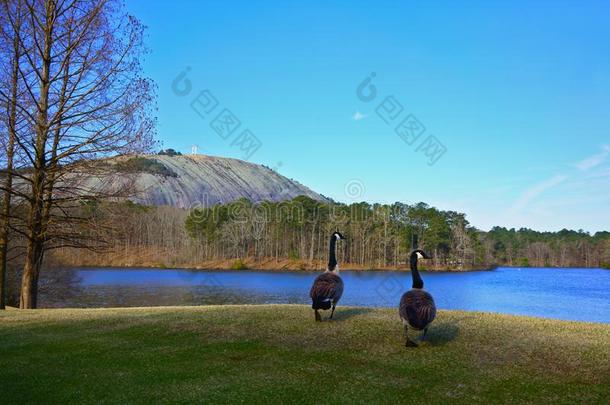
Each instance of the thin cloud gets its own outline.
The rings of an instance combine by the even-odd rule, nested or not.
[[[610,155],[610,146],[606,145],[602,146],[602,151],[587,158],[573,165],[582,171],[587,171],[605,162],[605,161]]]
[[[359,121],[367,117],[368,117],[368,115],[360,113],[359,111],[356,111],[352,118],[355,121]]]
[[[544,181],[527,188],[513,204],[508,212],[514,215],[520,212],[525,208],[540,195],[564,182],[570,178],[570,176],[559,174]],[[601,151],[573,165],[582,172],[587,172],[596,167],[604,163],[610,156],[610,146],[604,144]]]
[[[546,191],[564,182],[568,177],[564,175],[557,175],[550,178],[527,189],[523,192],[510,209],[510,213],[517,213],[523,210],[528,204]]]

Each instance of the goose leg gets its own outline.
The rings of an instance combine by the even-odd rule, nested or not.
[[[319,310],[315,310],[315,319],[318,323],[319,322],[321,321],[321,317],[318,311]]]
[[[408,325],[405,325],[404,328],[406,340],[405,346],[408,347],[418,347],[417,343],[413,342],[409,337],[408,332]]]
[[[427,336],[428,328],[426,327],[423,332],[423,334],[421,340],[427,340]]]
[[[336,307],[336,304],[334,304],[333,303],[332,308],[331,314],[329,319],[332,319],[333,317],[334,312]]]

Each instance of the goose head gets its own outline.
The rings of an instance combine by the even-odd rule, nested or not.
[[[334,232],[332,236],[336,239],[335,240],[339,241],[340,240],[346,240],[346,239],[342,234],[338,232]]]
[[[411,265],[416,265],[418,260],[421,259],[430,259],[430,256],[420,249],[417,249],[412,251],[410,255],[410,259]]]

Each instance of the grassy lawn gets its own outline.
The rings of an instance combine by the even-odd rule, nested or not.
[[[334,321],[314,324],[312,311],[305,306],[266,305],[262,306],[219,306],[123,309],[5,311],[0,314],[0,397],[3,403],[130,402],[175,401],[330,403],[351,402],[423,403],[460,402],[507,402],[606,403],[610,395],[610,325],[555,321],[522,317],[441,310],[430,330],[430,341],[415,349],[405,349],[396,309],[339,308]]]

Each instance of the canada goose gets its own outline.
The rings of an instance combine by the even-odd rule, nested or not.
[[[429,259],[429,257],[424,251],[417,249],[410,254],[410,265],[412,277],[412,289],[404,293],[400,301],[399,310],[400,317],[405,328],[406,342],[406,347],[417,347],[418,345],[410,339],[408,333],[409,327],[418,331],[423,331],[422,339],[426,336],[428,327],[435,317],[436,313],[436,307],[432,296],[423,289],[424,284],[417,267],[418,259]]]
[[[344,287],[344,283],[339,275],[339,269],[336,258],[336,241],[346,239],[339,232],[335,232],[330,236],[329,251],[329,260],[327,270],[316,278],[310,291],[310,296],[312,300],[312,307],[315,312],[315,317],[316,321],[321,321],[319,310],[328,310],[332,307],[331,315],[329,319],[332,319],[336,306],[342,295]]]

